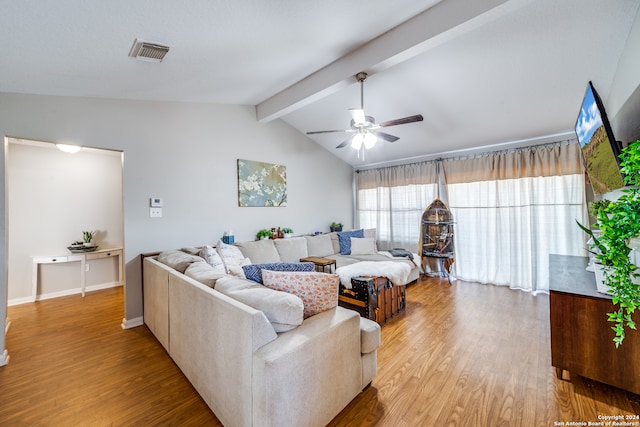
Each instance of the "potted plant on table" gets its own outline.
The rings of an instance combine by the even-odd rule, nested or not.
[[[95,234],[95,231],[84,231],[82,232],[83,236],[83,242],[84,246],[92,246],[92,240]]]
[[[272,234],[271,230],[267,229],[262,229],[258,231],[256,235],[257,239],[261,240],[265,240],[270,238],[272,235]]]
[[[288,238],[292,237],[294,230],[288,227],[284,227],[281,229],[284,238]]]
[[[334,232],[338,232],[342,231],[343,225],[342,223],[338,222],[332,222],[330,225],[330,231]]]
[[[618,200],[611,202],[597,212],[597,216],[600,232],[598,236],[594,235],[593,231],[579,224],[581,228],[591,236],[594,242],[593,246],[598,250],[596,257],[603,265],[608,266],[604,276],[605,285],[610,288],[613,304],[618,306],[617,311],[608,314],[608,320],[614,323],[613,329],[616,334],[613,340],[617,348],[623,342],[625,335],[625,327],[636,330],[636,325],[632,317],[636,309],[640,307],[640,275],[637,267],[630,258],[629,240],[640,235],[640,171],[640,140],[631,144],[622,151],[620,169],[624,176],[624,183],[630,187],[623,190]]]

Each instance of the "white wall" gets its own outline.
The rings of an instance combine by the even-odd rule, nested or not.
[[[341,221],[348,227],[352,226],[352,168],[280,120],[265,124],[256,122],[254,107],[166,102],[147,102],[13,94],[0,94],[0,135],[55,142],[61,142],[124,151],[124,222],[126,274],[126,290],[125,319],[132,320],[142,316],[142,298],[139,254],[163,249],[214,242],[229,228],[233,229],[237,240],[251,240],[257,230],[268,227],[287,226],[299,233],[327,231],[330,221]],[[288,206],[279,208],[239,208],[237,200],[237,158],[282,164],[287,167]],[[149,197],[164,197],[163,219],[149,219]],[[0,253],[0,263],[4,263],[4,253]],[[0,308],[7,303],[0,299]]]
[[[10,138],[6,162],[7,216],[9,229],[8,244],[8,304],[31,301],[32,256],[61,256],[68,253],[66,247],[75,240],[82,240],[82,230],[95,231],[94,243],[105,249],[123,246],[122,169],[121,152],[106,150],[84,149],[75,154],[63,153],[52,144],[17,140]],[[40,266],[40,275],[39,297],[80,292],[79,262]],[[117,265],[109,267],[101,264],[115,263],[115,258],[92,261],[89,265],[90,269],[86,274],[87,283],[92,285],[117,282]]]
[[[637,14],[622,55],[618,64],[610,95],[604,102],[611,124],[616,139],[626,144],[640,138],[640,55],[637,54],[640,50],[640,10]]]

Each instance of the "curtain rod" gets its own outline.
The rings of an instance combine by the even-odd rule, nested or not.
[[[513,153],[524,151],[534,151],[540,149],[550,148],[556,146],[568,145],[578,142],[576,138],[572,138],[563,140],[538,144],[522,147],[511,148],[472,154],[463,156],[439,157],[435,159],[412,162],[376,168],[364,169],[362,170],[356,169],[354,173],[359,173],[362,171],[391,169],[400,166],[407,166],[434,163],[438,163],[443,161],[460,160],[464,160],[483,157],[493,155],[497,155]]]

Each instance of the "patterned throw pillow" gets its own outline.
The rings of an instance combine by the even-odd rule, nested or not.
[[[302,301],[304,306],[303,317],[307,318],[325,311],[337,306],[338,302],[338,294],[339,276],[335,274],[330,274],[315,272],[281,272],[266,270],[262,270],[262,276],[264,285],[272,289],[291,293],[299,297]]]
[[[340,248],[340,254],[345,255],[351,255],[351,237],[364,238],[364,232],[363,228],[358,230],[349,231],[343,232],[337,232],[338,236]]]
[[[229,272],[232,267],[240,266],[247,263],[243,254],[239,248],[233,245],[226,244],[220,239],[216,245],[216,249],[222,260],[225,266],[227,272]]]
[[[216,249],[208,245],[202,247],[202,248],[198,254],[201,257],[210,265],[213,267],[215,273],[225,273],[226,271],[224,264],[220,256],[217,252]]]
[[[246,278],[261,284],[263,283],[262,270],[281,271],[290,271],[294,272],[299,271],[314,271],[315,265],[311,262],[279,262],[277,263],[251,264],[242,266],[243,271]]]

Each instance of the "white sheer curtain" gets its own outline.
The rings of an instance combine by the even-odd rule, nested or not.
[[[366,228],[377,228],[378,250],[384,250],[400,247],[417,252],[421,216],[425,207],[436,197],[437,191],[435,162],[425,162],[418,164],[414,164],[380,169],[359,171],[356,176],[356,185],[357,189],[356,202],[357,222],[359,227]]]
[[[573,174],[547,177],[536,177],[454,184],[448,184],[450,205],[455,221],[456,262],[454,266],[454,275],[461,279],[508,286],[535,291],[548,291],[548,254],[585,255],[585,245],[584,234],[576,224],[575,219],[584,222],[584,175]]]
[[[587,222],[584,175],[579,146],[571,141],[542,146],[491,153],[479,156],[445,160],[441,163],[446,176],[449,207],[453,211],[456,253],[453,274],[465,280],[504,285],[535,292],[548,290],[548,254],[585,255],[585,237],[574,221]],[[423,211],[437,195],[436,162],[425,162],[420,164],[360,172],[356,178],[357,196],[356,209],[360,227],[377,227],[380,248],[403,247],[417,252],[420,219]],[[398,167],[402,170],[400,179],[396,179]]]

